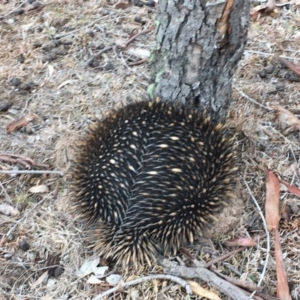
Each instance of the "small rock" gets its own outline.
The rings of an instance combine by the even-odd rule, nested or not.
[[[40,48],[42,45],[42,43],[41,43],[37,41],[33,43],[33,48]]]
[[[1,103],[0,106],[0,111],[5,112],[3,111],[7,111],[12,105],[12,102],[6,101],[8,102]]]
[[[27,9],[29,10],[32,9],[34,9],[38,8],[42,6],[42,3],[37,1],[33,1],[31,4],[31,7]]]
[[[21,54],[17,57],[17,61],[23,64],[25,62],[25,58],[23,54]]]
[[[105,70],[113,70],[114,69],[114,65],[109,61],[107,61],[103,68]]]
[[[264,265],[260,264],[259,265],[257,269],[257,272],[262,273],[264,269]]]
[[[31,124],[29,123],[25,126],[25,130],[26,134],[33,134],[34,132],[34,130]]]
[[[37,26],[39,27],[36,27],[36,32],[39,33],[43,31],[45,29],[41,26]],[[41,45],[42,45],[42,44],[41,43]]]
[[[148,0],[148,2],[144,2],[144,5],[151,7],[154,7],[155,5],[155,1],[151,0]]]
[[[269,65],[269,66],[265,68],[265,72],[268,74],[272,74],[274,72],[275,68],[275,66],[273,65]]]
[[[26,207],[25,203],[18,202],[16,205],[16,209],[21,212],[22,212]]]
[[[275,85],[277,91],[284,91],[285,87],[285,84],[282,82],[277,82]]]
[[[31,85],[30,87],[29,83],[24,83],[20,85],[20,89],[22,90],[29,91],[31,90]]]
[[[91,30],[90,29],[87,33],[91,38],[95,37],[95,32]]]
[[[53,41],[50,41],[46,43],[45,42],[42,46],[42,50],[47,51],[49,51],[55,48],[59,45],[59,41],[55,40],[51,40]]]
[[[267,76],[267,74],[264,68],[263,70],[262,70],[258,73],[261,78],[266,78]]]
[[[37,87],[37,86],[38,85],[33,82],[28,82],[30,83],[24,83],[19,86],[20,90],[23,90],[28,91],[32,90]]]
[[[25,11],[21,8],[18,9],[14,12],[16,16],[17,15],[22,15]]]
[[[94,68],[100,67],[99,66],[99,62],[97,61],[91,61],[90,66]]]
[[[64,269],[62,267],[58,266],[57,268],[56,266],[53,272],[53,277],[59,277],[64,271]]]
[[[291,82],[300,82],[300,77],[298,75],[294,74],[287,73],[285,76],[285,78]]]
[[[31,4],[36,1],[34,0],[28,0],[28,3]]]
[[[110,14],[110,10],[105,8],[102,8],[99,13],[101,14],[99,15],[105,16]]]
[[[56,59],[57,56],[55,52],[52,52],[48,54],[43,56],[42,61],[43,63],[50,62]]]
[[[21,240],[19,243],[19,248],[25,252],[29,250],[30,246],[27,242],[26,240]]]
[[[146,24],[146,20],[145,22],[140,16],[136,16],[134,19],[134,21],[143,25]]]
[[[11,84],[16,87],[20,85],[21,84],[21,80],[19,78],[15,77],[14,76],[11,80]]]

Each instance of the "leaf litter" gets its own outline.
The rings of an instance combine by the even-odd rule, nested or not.
[[[72,156],[72,138],[76,138],[87,125],[106,114],[109,109],[143,99],[150,77],[148,58],[154,45],[154,31],[139,36],[125,49],[117,48],[114,44],[126,45],[132,36],[132,32],[142,32],[154,28],[155,9],[148,7],[137,7],[130,5],[124,9],[113,8],[117,1],[89,0],[59,0],[32,6],[25,1],[18,7],[14,1],[0,3],[1,18],[0,73],[0,85],[3,102],[0,121],[1,151],[5,159],[0,162],[0,170],[19,168],[40,169],[46,166],[58,170],[66,169]],[[280,204],[284,203],[289,212],[289,218],[279,224],[280,242],[272,246],[270,260],[263,278],[263,290],[274,297],[282,292],[286,298],[290,293],[293,300],[300,297],[299,243],[300,221],[298,192],[300,184],[299,171],[300,142],[298,129],[300,109],[299,102],[299,83],[290,79],[290,70],[273,58],[276,53],[296,64],[300,61],[299,46],[298,21],[300,17],[299,7],[295,4],[277,6],[274,13],[266,14],[260,10],[260,15],[251,25],[247,49],[235,75],[235,86],[229,122],[231,126],[240,128],[237,140],[242,150],[243,176],[249,185],[260,206],[264,207],[266,195],[264,167],[275,172],[287,189],[280,192]],[[111,287],[106,283],[96,283],[99,274],[88,283],[88,276],[80,278],[74,274],[93,254],[84,241],[85,234],[83,225],[69,213],[67,184],[63,180],[58,190],[58,198],[54,200],[53,193],[57,179],[56,175],[21,174],[14,177],[0,173],[1,182],[12,204],[2,191],[0,203],[13,213],[8,216],[0,212],[0,234],[2,238],[11,232],[0,244],[0,289],[3,297],[53,299],[69,297],[80,299],[90,299]],[[226,276],[252,283],[258,282],[266,255],[264,230],[256,209],[246,192],[245,208],[240,222],[224,235],[219,236],[208,250],[199,252],[195,247],[189,250],[201,261],[208,262],[229,252],[224,243],[233,240],[237,247],[245,245],[250,246],[214,263],[213,268]],[[137,299],[155,299],[161,296],[173,299],[186,299],[185,290],[166,279],[153,279],[128,289],[128,295]],[[117,270],[125,282],[150,274],[160,274],[163,268],[156,265],[151,268],[142,268],[138,271],[128,270]],[[278,291],[274,257],[279,253],[277,246],[281,245],[283,264],[276,263],[279,273],[285,270],[290,289],[283,288]],[[64,270],[57,278],[46,271],[48,258],[61,254],[58,264]],[[209,286],[200,283],[201,287],[212,293],[211,297],[228,299]],[[31,247],[25,252],[19,248],[19,240],[29,240]],[[8,135],[5,128],[15,120],[21,120],[18,125]],[[17,203],[22,197],[26,204],[18,217]],[[100,261],[95,268],[113,269],[105,261]],[[137,15],[147,23],[143,25],[134,20]],[[46,191],[46,186],[49,190],[48,197],[35,191]],[[21,118],[34,113],[35,120]],[[29,157],[35,164],[23,159],[18,157]],[[106,64],[114,67],[106,69]],[[54,260],[52,267],[57,267]],[[28,193],[33,188],[34,193]]]

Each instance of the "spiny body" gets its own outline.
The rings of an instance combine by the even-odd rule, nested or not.
[[[134,264],[154,261],[158,253],[173,254],[186,242],[192,243],[195,235],[212,223],[216,215],[232,198],[237,175],[237,170],[233,148],[233,139],[226,138],[226,126],[213,122],[202,114],[179,105],[165,102],[149,102],[145,101],[131,104],[111,113],[105,118],[92,126],[79,144],[72,168],[73,199],[75,211],[94,224],[92,238],[95,248],[101,256],[115,260],[117,264]]]

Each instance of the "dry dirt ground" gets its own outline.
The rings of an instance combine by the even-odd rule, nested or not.
[[[0,5],[0,34],[0,170],[44,169],[65,171],[72,153],[69,147],[88,124],[103,116],[108,109],[133,101],[143,100],[150,77],[149,65],[145,57],[155,45],[154,38],[155,8],[131,6],[125,9],[116,9],[113,2],[100,0],[55,0],[49,1],[2,1]],[[215,239],[210,252],[203,251],[196,255],[199,260],[207,261],[233,250],[224,246],[223,241],[249,234],[261,236],[257,246],[248,248],[224,261],[214,265],[214,269],[228,276],[257,283],[262,276],[264,291],[276,296],[276,280],[273,243],[271,246],[271,256],[266,263],[266,242],[261,217],[243,180],[248,183],[252,194],[262,209],[265,197],[264,167],[271,169],[282,179],[296,186],[300,186],[299,170],[300,144],[300,129],[287,130],[289,120],[282,117],[278,119],[272,105],[281,105],[296,115],[300,113],[299,97],[300,79],[272,58],[275,53],[291,59],[296,63],[300,63],[299,8],[290,2],[277,8],[277,14],[263,17],[258,21],[251,24],[248,46],[234,78],[233,101],[228,122],[237,129],[243,168],[241,179],[245,209],[235,226]],[[92,284],[87,283],[89,276],[79,278],[76,272],[87,258],[93,257],[93,253],[84,245],[82,228],[68,212],[68,186],[65,179],[56,174],[47,175],[33,174],[0,174],[0,203],[7,206],[0,212],[0,299],[90,299],[110,287],[108,283]],[[300,287],[299,198],[283,190],[281,194],[281,203],[285,218],[281,225],[280,233],[285,263],[293,299],[300,299]],[[188,297],[180,286],[167,280],[152,280],[130,288],[127,294],[117,294],[111,299],[196,299],[195,295]],[[118,269],[113,271],[126,281],[162,271],[158,265],[149,269],[134,271]],[[34,119],[20,129],[7,133],[6,126],[24,116]],[[133,41],[128,49],[104,48],[127,42],[131,35],[146,29],[151,30]],[[218,294],[216,290],[204,284],[204,286]],[[90,60],[97,53],[102,50],[102,54]],[[27,2],[24,6],[17,8],[22,2]],[[268,269],[262,274],[265,263]],[[10,215],[3,214],[8,208]],[[3,154],[18,155],[8,157]]]

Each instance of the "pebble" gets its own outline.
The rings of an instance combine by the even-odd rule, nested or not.
[[[103,68],[105,70],[113,70],[114,69],[114,65],[111,63],[113,62],[107,61]]]
[[[29,250],[30,246],[27,242],[26,240],[21,240],[19,243],[19,248],[25,252]]]
[[[12,85],[16,87],[20,85],[21,84],[21,80],[19,78],[15,77],[14,76],[11,80]]]
[[[62,267],[58,266],[57,268],[56,266],[53,272],[53,277],[59,277],[64,271],[64,269]]]

